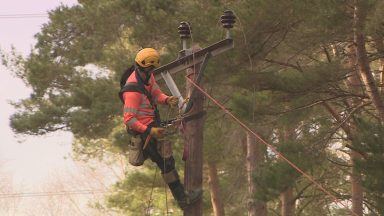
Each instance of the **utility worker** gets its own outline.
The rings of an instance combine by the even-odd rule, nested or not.
[[[173,157],[170,143],[162,139],[165,134],[165,129],[160,127],[160,119],[156,104],[165,104],[173,107],[178,104],[178,98],[174,96],[166,96],[159,88],[152,73],[154,69],[160,65],[159,56],[158,52],[152,48],[145,48],[140,51],[136,55],[134,67],[131,67],[131,71],[126,71],[121,80],[121,90],[119,94],[120,98],[124,104],[124,123],[131,136],[129,155],[129,160],[132,165],[139,166],[149,157],[160,168],[163,179],[168,185],[174,198],[182,209],[195,202],[200,198],[202,191],[196,190],[189,192],[185,192],[184,187],[181,183],[177,172],[175,168],[175,161]]]

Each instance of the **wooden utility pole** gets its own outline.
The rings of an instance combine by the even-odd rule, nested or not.
[[[186,162],[185,169],[184,184],[187,191],[202,189],[203,177],[203,148],[204,112],[203,108],[204,98],[203,94],[195,88],[187,79],[186,86],[187,97],[190,101],[186,104],[171,75],[184,70],[188,71],[186,76],[197,84],[201,86],[202,74],[209,59],[224,52],[233,48],[234,46],[233,40],[230,36],[230,30],[235,22],[235,17],[232,11],[227,10],[221,17],[221,21],[226,31],[226,38],[202,49],[187,49],[187,39],[190,39],[191,28],[188,22],[181,22],[178,28],[183,47],[177,59],[154,70],[154,74],[157,80],[162,77],[165,81],[173,96],[179,97],[179,108],[183,116],[187,117],[183,120],[183,133],[185,140],[184,158]],[[202,198],[184,210],[184,216],[202,216]]]
[[[200,117],[200,118],[191,120],[186,123],[184,128],[185,146],[187,154],[187,158],[185,165],[185,173],[184,182],[186,190],[189,191],[197,189],[202,189],[203,175],[203,140],[204,118]],[[193,99],[193,105],[190,112],[193,113],[199,113],[203,112],[203,107],[204,97],[201,92],[196,92]],[[202,215],[202,199],[201,199],[189,207],[184,211],[184,216],[198,216]],[[194,80],[196,75],[194,69],[187,69],[187,75],[190,79]],[[193,87],[187,80],[186,84],[186,88],[189,96],[191,94]]]

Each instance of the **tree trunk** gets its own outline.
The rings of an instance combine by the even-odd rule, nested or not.
[[[361,174],[355,167],[354,160],[361,157],[359,153],[351,149],[350,157],[352,162],[352,169],[351,182],[352,210],[356,215],[361,216],[363,215],[363,188],[361,184]],[[341,127],[347,136],[350,141],[352,142],[356,133],[356,128],[352,125],[346,122],[341,125]],[[353,74],[356,71],[355,62],[356,58],[353,54],[355,49],[351,46],[348,50],[349,60],[348,62]],[[354,93],[358,93],[360,88],[359,80],[355,79],[356,76],[353,75],[349,78],[353,78],[349,82],[349,86],[350,90]],[[338,124],[344,121],[340,116],[328,103],[324,103],[325,107],[328,111],[334,118]],[[358,101],[351,101],[352,105],[355,106]]]
[[[213,209],[214,216],[224,216],[225,214],[224,207],[223,203],[221,199],[219,185],[219,179],[218,177],[216,163],[214,162],[208,162],[209,175],[209,179],[208,182],[210,187],[211,201]]]
[[[356,62],[358,67],[356,69],[355,65],[352,69],[358,71],[367,91],[367,93],[376,109],[379,114],[381,121],[384,121],[384,105],[379,93],[379,91],[376,85],[375,80],[370,68],[370,63],[367,56],[365,45],[365,37],[363,31],[364,21],[366,17],[366,13],[362,7],[360,0],[355,0],[354,17],[354,37],[355,47],[350,54],[354,52],[356,55],[352,56],[350,61]],[[354,160],[361,158],[360,154],[353,150],[351,150],[350,156],[352,164],[351,186],[352,200],[352,210],[356,215],[363,216],[363,188],[361,182],[361,174],[356,168]],[[349,128],[350,130],[348,135],[351,142],[354,138],[355,130]],[[351,90],[354,92],[358,92],[360,88],[355,88]],[[357,104],[353,101],[353,105]]]
[[[353,150],[351,150],[350,156],[352,163],[352,168],[351,183],[352,187],[351,191],[352,201],[352,210],[355,214],[352,215],[355,216],[356,213],[359,216],[363,216],[363,188],[361,184],[361,173],[356,169],[355,165],[354,160],[362,158],[361,157],[360,153]],[[342,124],[341,127],[343,129],[347,136],[349,140],[353,141],[356,131],[352,128],[346,125],[347,124]],[[339,115],[329,104],[325,103],[323,104],[326,108],[331,114],[335,119],[338,124],[343,121]]]
[[[294,199],[293,194],[293,190],[292,188],[288,188],[287,190],[280,194],[281,206],[281,216],[293,216],[294,214],[295,203],[293,199]]]
[[[336,121],[337,123],[338,124],[342,122],[343,122],[343,120],[340,116],[328,103],[324,102],[323,105]],[[343,129],[346,134],[348,138],[348,139],[352,140],[352,133],[350,128],[347,124],[346,122],[340,125],[342,129]]]
[[[380,57],[379,62],[380,62],[379,69],[379,89],[381,94],[383,94],[384,84],[384,57]],[[375,45],[378,53],[382,54],[380,55],[383,56],[384,54],[384,46],[383,37],[381,36],[375,36],[374,39]]]
[[[293,194],[293,190],[292,187],[290,187],[280,194],[281,208],[281,216],[293,216],[295,211],[295,202]],[[282,141],[287,141],[292,138],[295,132],[294,128],[291,128],[287,127],[289,128],[284,128],[282,132]]]
[[[364,92],[363,85],[361,81],[357,66],[356,49],[356,47],[352,44],[350,44],[347,48],[348,61],[348,65],[346,67],[351,71],[347,79],[348,80],[347,83],[349,90],[354,93],[363,92]]]
[[[384,122],[384,103],[380,97],[378,89],[375,83],[375,81],[370,68],[369,62],[366,51],[365,44],[365,37],[363,31],[364,21],[366,17],[366,13],[362,7],[362,2],[364,1],[359,0],[355,0],[354,23],[354,40],[356,48],[356,54],[358,65],[360,75],[365,85],[368,94],[379,115],[380,120]]]
[[[361,183],[361,174],[356,168],[355,164],[355,160],[357,160],[361,157],[357,152],[353,151],[350,154],[353,166],[352,169],[351,181],[352,187],[352,210],[355,214],[359,216],[363,216],[363,189]]]
[[[254,173],[263,161],[264,157],[263,151],[261,145],[257,143],[255,137],[251,133],[247,132],[246,135],[247,140],[246,144],[247,148],[246,165],[247,174],[248,188],[248,192],[249,200],[247,205],[248,211],[248,216],[266,216],[267,212],[266,203],[261,201],[256,200],[254,197],[257,192],[257,187],[254,183],[253,178]]]

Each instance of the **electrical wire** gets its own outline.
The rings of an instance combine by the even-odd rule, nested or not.
[[[82,190],[62,191],[42,192],[32,192],[12,193],[0,193],[0,199],[13,198],[18,198],[37,197],[55,196],[70,195],[83,195],[99,193],[105,193],[108,191],[101,189],[96,190],[92,189],[88,189],[90,190],[84,189],[86,190]]]
[[[158,168],[156,166],[155,174],[152,183],[150,195],[148,202],[148,204],[146,208],[145,213],[146,216],[150,216],[151,214],[151,206],[153,199],[152,199],[154,187],[156,177]],[[164,181],[165,200],[166,211],[166,215],[168,215],[169,211],[168,204],[167,187],[167,185]],[[172,108],[168,108],[166,117],[165,122],[168,122]],[[165,170],[165,158],[163,158],[163,170]],[[165,149],[163,146],[163,156],[164,154]],[[157,144],[159,144],[158,142]]]
[[[150,195],[148,202],[148,205],[145,211],[145,214],[146,216],[150,216],[151,212],[151,207],[153,199],[152,199],[154,187],[155,182],[157,174],[158,169],[156,166],[154,177],[152,181],[152,183]]]
[[[48,14],[46,13],[21,13],[19,14],[0,14],[0,19],[20,19],[37,18],[44,18],[48,17]]]

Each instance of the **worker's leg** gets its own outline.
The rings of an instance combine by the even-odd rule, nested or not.
[[[162,174],[167,173],[175,169],[175,161],[172,155],[170,157],[164,158],[161,156],[158,150],[158,141],[155,139],[153,138],[152,137],[147,146],[144,150],[144,156],[148,157],[154,162],[155,162],[160,169]]]
[[[168,185],[174,197],[177,201],[179,205],[182,209],[194,202],[200,197],[202,191],[194,191],[189,194],[186,194],[183,186],[180,181],[179,176],[175,168],[175,161],[170,150],[170,149],[159,148],[158,144],[159,145],[168,145],[163,143],[158,143],[157,139],[151,139],[151,140],[148,146],[143,153],[147,154],[150,159],[157,164],[161,171],[162,176],[164,180]]]

